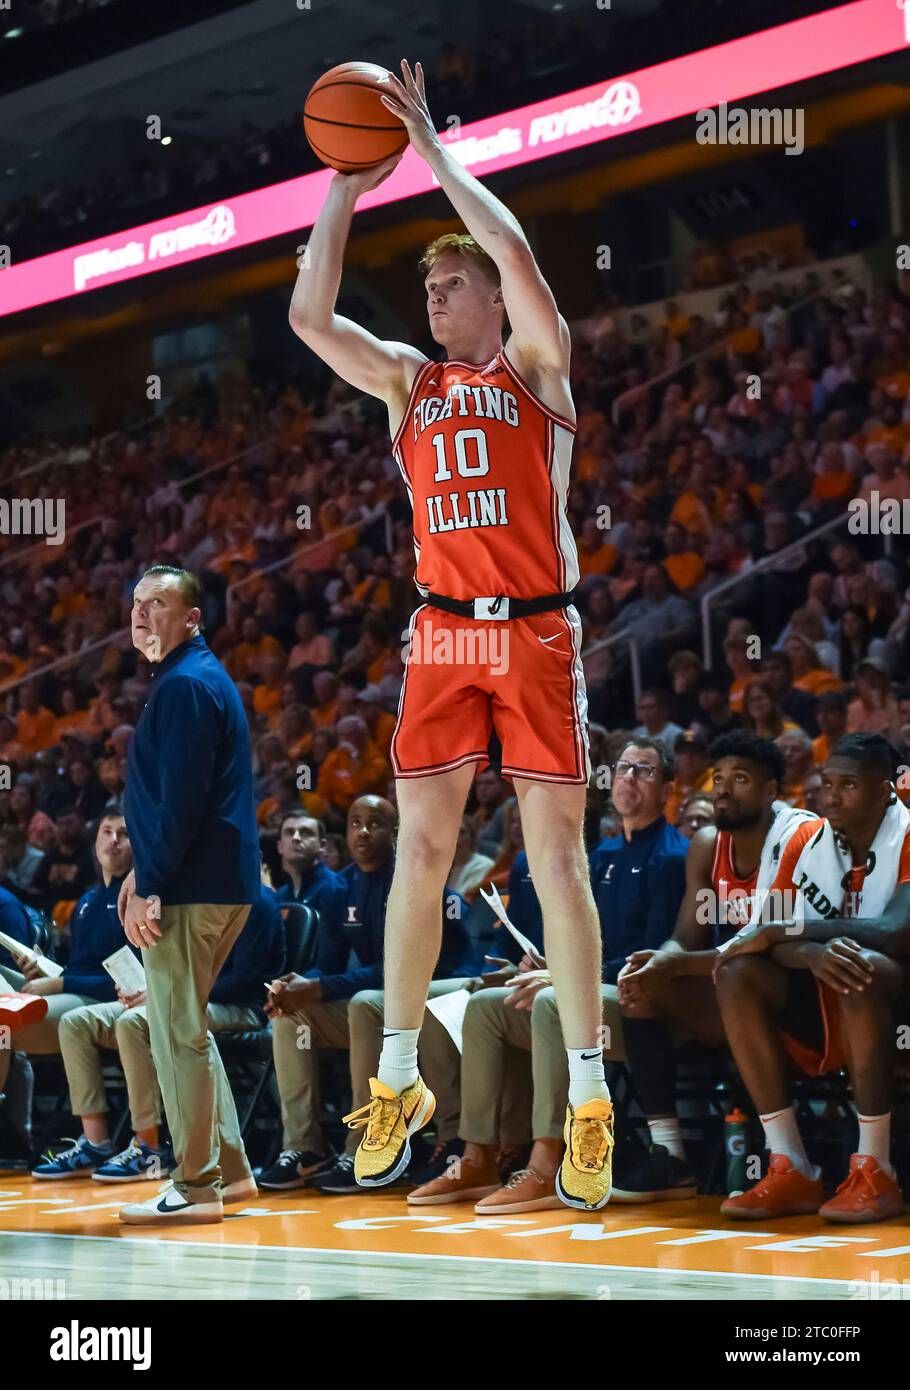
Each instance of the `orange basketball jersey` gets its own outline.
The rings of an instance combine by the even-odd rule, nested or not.
[[[526,386],[501,350],[484,366],[455,361],[427,362],[417,373],[403,420],[393,442],[393,450],[413,507],[417,586],[422,596],[431,591],[460,600],[497,595],[526,598],[571,591],[580,579],[576,547],[565,510],[575,425],[546,407]]]
[[[737,875],[733,859],[733,832],[718,830],[716,836],[711,878],[718,906],[717,917],[718,941],[724,941],[748,924],[752,911],[758,874],[758,864],[750,877],[742,878]]]

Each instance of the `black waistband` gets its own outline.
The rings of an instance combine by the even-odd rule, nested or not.
[[[509,618],[518,618],[567,607],[575,603],[577,594],[573,591],[568,593],[562,593],[541,596],[530,599],[508,598]],[[474,600],[458,600],[429,591],[424,601],[430,605],[458,615],[470,618],[474,617]],[[491,612],[495,613],[495,607],[491,606]]]

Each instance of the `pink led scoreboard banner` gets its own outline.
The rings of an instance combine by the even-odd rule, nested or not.
[[[531,162],[893,53],[910,44],[910,0],[859,0],[850,4],[461,127],[456,138],[443,137],[459,161],[480,176]],[[6,315],[283,235],[297,233],[313,225],[334,171],[323,170],[79,245],[0,270],[0,315]],[[358,211],[431,191],[437,182],[425,162],[409,150],[390,179],[358,201]]]

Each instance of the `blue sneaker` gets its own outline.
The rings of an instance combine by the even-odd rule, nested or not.
[[[97,1167],[108,1162],[111,1158],[110,1145],[101,1147],[91,1144],[83,1133],[75,1142],[69,1141],[73,1146],[54,1155],[46,1154],[38,1165],[31,1169],[31,1176],[40,1179],[62,1179],[91,1176]]]
[[[92,1175],[93,1180],[108,1182],[128,1182],[140,1179],[156,1180],[166,1179],[175,1165],[174,1154],[168,1141],[157,1149],[134,1138],[127,1148],[98,1167]]]

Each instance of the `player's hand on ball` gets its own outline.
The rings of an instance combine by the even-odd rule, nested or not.
[[[335,173],[332,183],[337,182],[357,196],[370,191],[378,186],[390,176],[402,158],[404,151],[402,150],[377,165],[355,173]]]
[[[426,158],[441,144],[434,128],[426,102],[424,76],[421,63],[416,62],[416,77],[406,59],[401,60],[403,80],[390,73],[391,94],[384,94],[379,98],[387,108],[402,121],[408,132],[411,145],[422,157]]]

